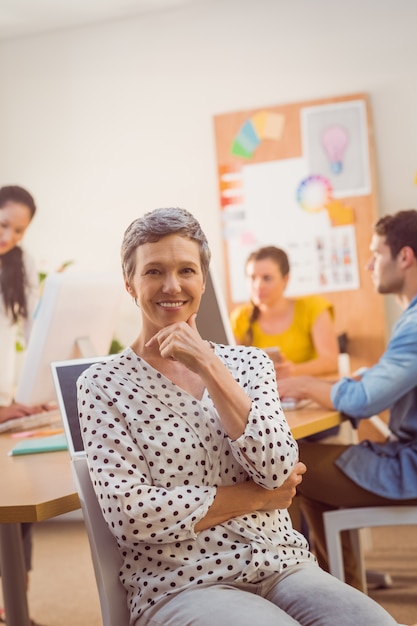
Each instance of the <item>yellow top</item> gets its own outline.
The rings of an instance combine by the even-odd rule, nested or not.
[[[262,331],[258,321],[254,322],[252,326],[253,336],[252,345],[261,348],[266,348],[275,346],[279,347],[284,357],[295,363],[302,363],[313,359],[317,357],[312,338],[312,328],[317,318],[323,311],[328,310],[333,318],[334,313],[332,304],[320,296],[313,295],[295,299],[294,315],[291,325],[282,333],[271,335]],[[238,343],[244,343],[246,334],[253,305],[249,303],[239,306],[233,310],[230,316],[232,331]]]

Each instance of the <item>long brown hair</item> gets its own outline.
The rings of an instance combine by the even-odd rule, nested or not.
[[[283,277],[285,277],[289,274],[290,268],[288,256],[285,251],[280,248],[273,246],[265,246],[253,251],[247,258],[245,266],[246,268],[250,262],[268,259],[271,259],[278,267]],[[253,325],[259,317],[260,313],[259,307],[252,302],[251,305],[251,310],[249,318],[249,323],[244,338],[245,345],[251,345],[253,341]]]
[[[0,290],[3,300],[6,312],[10,313],[14,324],[22,317],[25,318],[28,314],[25,288],[27,284],[27,279],[23,261],[23,254],[22,249],[18,246],[15,247],[0,257],[1,261],[0,282]],[[0,211],[8,202],[14,202],[25,205],[29,210],[32,218],[36,211],[36,206],[33,197],[28,191],[21,187],[17,186],[5,186],[0,189]]]

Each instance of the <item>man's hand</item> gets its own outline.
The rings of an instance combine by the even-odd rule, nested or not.
[[[278,380],[278,391],[281,398],[306,399],[312,400],[323,407],[330,409],[334,409],[331,397],[331,389],[334,382],[310,376],[296,376],[291,378],[286,378]]]

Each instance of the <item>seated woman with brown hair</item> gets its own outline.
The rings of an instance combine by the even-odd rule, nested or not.
[[[237,343],[259,347],[267,351],[273,357],[277,379],[295,375],[322,375],[337,372],[338,343],[333,321],[333,306],[321,296],[314,295],[290,299],[285,294],[290,275],[290,267],[288,257],[284,250],[273,246],[266,246],[258,249],[250,254],[246,262],[246,272],[250,286],[251,301],[234,309],[230,317],[232,329]]]

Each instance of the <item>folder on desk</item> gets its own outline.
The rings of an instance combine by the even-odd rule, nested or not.
[[[12,456],[37,453],[67,450],[67,442],[65,434],[61,432],[61,434],[52,435],[44,437],[37,437],[25,439],[20,441],[9,451],[9,455]]]

